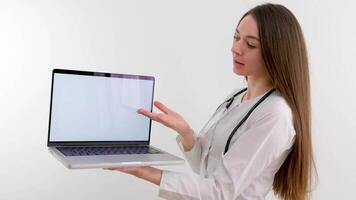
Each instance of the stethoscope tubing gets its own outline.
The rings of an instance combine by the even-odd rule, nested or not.
[[[229,149],[229,146],[232,138],[236,132],[248,118],[257,107],[271,94],[276,90],[273,88],[268,92],[257,102],[254,105],[248,112],[244,117],[235,127],[230,134],[226,143],[224,151],[224,155],[226,154]],[[226,111],[229,108],[234,100],[234,98],[247,90],[247,88],[244,88],[235,94],[230,98],[222,103],[217,109],[217,110],[225,103],[227,103],[225,107],[226,107]]]

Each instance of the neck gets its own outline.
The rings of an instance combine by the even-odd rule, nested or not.
[[[271,81],[270,81],[267,79],[255,79],[252,77],[248,77],[247,84],[248,85],[246,93],[244,96],[243,100],[247,100],[252,99],[261,95],[267,92],[273,88]]]

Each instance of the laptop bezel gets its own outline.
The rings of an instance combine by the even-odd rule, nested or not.
[[[51,120],[52,112],[53,89],[54,81],[54,76],[56,73],[59,74],[82,75],[87,76],[112,77],[117,78],[125,78],[141,80],[152,80],[153,82],[152,90],[151,107],[151,113],[153,108],[153,103],[155,83],[155,77],[151,76],[143,75],[123,74],[103,72],[83,71],[78,70],[60,69],[57,68],[52,70],[51,93],[50,98],[49,121],[48,132],[47,145],[48,147],[63,146],[110,146],[133,145],[149,145],[150,143],[151,130],[152,120],[149,120],[149,129],[148,140],[142,141],[54,141],[56,142],[50,141]]]

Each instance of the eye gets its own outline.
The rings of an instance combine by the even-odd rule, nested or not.
[[[256,47],[248,42],[246,42],[247,46],[250,48],[254,48]]]
[[[234,41],[237,41],[241,38],[239,36],[235,35],[234,36]]]

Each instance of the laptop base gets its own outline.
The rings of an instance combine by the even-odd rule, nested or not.
[[[163,151],[151,146],[151,148],[155,148],[157,150],[163,152],[158,154],[132,154],[110,155],[72,156],[66,156],[62,153],[55,147],[48,147],[49,152],[59,160],[63,165],[69,169],[81,169],[104,168],[126,167],[131,166],[148,166],[167,165],[171,165],[184,164],[184,160],[178,157]]]

